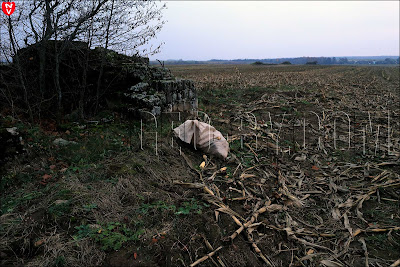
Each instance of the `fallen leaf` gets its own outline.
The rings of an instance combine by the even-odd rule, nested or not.
[[[329,260],[322,260],[320,263],[328,267],[342,267],[343,265],[339,263]]]
[[[53,170],[56,168],[56,165],[50,165],[50,169]]]
[[[340,211],[339,209],[335,207],[336,208],[332,209],[332,216],[334,220],[339,220],[341,217]]]
[[[359,229],[359,228],[355,230],[353,234],[353,238],[354,237],[361,233],[362,232],[361,229]]]
[[[400,266],[400,259],[398,259],[398,260],[394,262],[394,263],[389,266],[391,267],[395,267]]]
[[[309,255],[314,253],[314,250],[313,249],[309,249],[306,254]]]
[[[45,174],[42,176],[43,180],[44,181],[45,181],[51,178],[53,176],[51,175]]]
[[[307,155],[303,154],[300,156],[295,157],[295,159],[293,160],[298,161],[305,161],[306,160],[306,156]]]
[[[205,168],[205,164],[206,164],[204,160],[200,165],[200,168],[203,169]]]
[[[240,179],[245,179],[255,177],[257,176],[253,174],[249,174],[243,173],[240,175]]]
[[[227,169],[227,167],[224,167],[220,169],[220,172],[225,172]]]
[[[68,130],[67,130],[64,132],[68,135],[70,135],[72,133]]]
[[[206,161],[207,160],[207,156],[205,155],[203,155],[203,159]]]
[[[353,235],[353,230],[350,225],[349,219],[348,218],[347,213],[345,213],[343,214],[344,224],[345,228],[349,231],[350,235]]]
[[[133,255],[135,260],[137,259],[137,253],[135,251]]]
[[[389,229],[382,229],[376,228],[378,229],[373,229],[370,231],[375,232],[384,232],[388,230]]]
[[[42,239],[37,241],[34,243],[35,248],[36,247],[37,247],[43,244],[44,242],[44,240]]]
[[[313,165],[312,167],[313,168],[311,169],[316,171],[320,169],[316,166],[314,165]]]
[[[55,205],[60,205],[68,203],[68,200],[57,200],[55,201],[54,202]]]
[[[151,244],[152,243],[153,244],[157,242],[159,240],[155,238],[152,238]]]
[[[217,223],[218,221],[219,215],[219,211],[215,210],[214,213],[215,211],[215,217]]]

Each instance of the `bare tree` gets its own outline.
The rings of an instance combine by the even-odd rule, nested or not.
[[[27,0],[19,2],[13,16],[2,18],[1,24],[7,26],[9,35],[1,34],[2,41],[0,48],[3,53],[3,58],[14,64],[19,71],[20,85],[25,93],[23,100],[35,109],[36,113],[40,113],[42,103],[49,102],[56,100],[56,113],[59,120],[62,113],[64,100],[64,89],[61,83],[60,70],[67,49],[75,45],[74,41],[83,41],[87,44],[87,48],[94,47],[102,47],[100,72],[97,79],[96,104],[103,93],[101,89],[105,63],[108,49],[111,49],[131,55],[139,54],[146,55],[157,52],[160,46],[149,49],[141,48],[150,41],[163,26],[162,11],[166,6],[152,1],[108,0],[89,0],[85,1],[65,0]],[[21,47],[33,47],[37,49],[39,59],[38,78],[29,77],[29,73],[24,73],[19,58],[23,52],[19,52]],[[79,97],[79,107],[83,116],[83,100],[85,95],[87,63],[86,61],[82,79]],[[29,110],[30,116],[33,117],[33,111]],[[88,60],[87,54],[84,59]]]

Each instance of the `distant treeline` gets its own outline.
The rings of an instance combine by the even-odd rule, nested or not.
[[[257,62],[257,64],[261,64],[261,63],[270,65],[273,64],[295,64],[300,65],[307,64],[330,65],[340,65],[351,64],[368,65],[395,64],[399,64],[399,57],[391,56],[370,56],[366,57],[307,57],[287,58],[265,59],[241,59],[225,60],[213,59],[206,61],[182,60],[169,60],[161,62],[166,65],[179,65],[202,64],[252,64]],[[159,64],[159,62],[155,61],[150,61],[150,64]]]

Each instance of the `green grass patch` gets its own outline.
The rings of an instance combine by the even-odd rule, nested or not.
[[[139,213],[147,215],[162,211],[171,211],[176,215],[201,214],[204,207],[209,207],[209,205],[205,203],[192,198],[190,201],[186,201],[181,204],[180,206],[170,205],[166,203],[163,201],[157,201],[152,203],[142,204],[139,209]]]
[[[140,208],[139,209],[139,213],[144,214],[148,214],[149,212],[153,212],[157,211],[166,210],[174,211],[175,213],[176,207],[175,205],[169,205],[163,201],[158,201],[152,203],[142,204]]]
[[[311,105],[311,103],[310,102],[305,100],[301,100],[301,101],[296,102],[299,103],[306,105]]]
[[[203,202],[201,202],[193,198],[189,201],[187,201],[183,202],[181,206],[180,206],[175,214],[180,215],[188,215],[192,213],[197,214],[201,214],[204,207],[209,207],[209,205]]]
[[[62,267],[67,266],[66,260],[65,257],[61,256],[58,256],[55,260],[52,266],[53,267]]]
[[[7,189],[14,186],[18,186],[23,184],[31,182],[36,179],[37,175],[41,172],[35,171],[31,173],[20,172],[14,173],[11,172],[4,175],[3,176],[0,180],[0,193],[4,193]]]
[[[110,222],[110,223],[103,225],[99,227],[91,227],[88,225],[84,225],[76,226],[77,233],[73,237],[74,240],[79,240],[85,238],[91,238],[101,245],[101,249],[106,251],[115,250],[119,250],[126,242],[131,241],[135,241],[139,240],[140,235],[144,233],[144,230],[138,227],[134,229],[129,228],[126,224],[122,224],[118,222]],[[141,225],[138,222],[136,226]]]
[[[92,210],[97,208],[97,204],[93,203],[91,204],[89,204],[83,205],[83,209],[87,212],[93,211]]]
[[[37,199],[44,195],[44,193],[40,191],[27,192],[26,193],[24,189],[18,189],[14,194],[6,196],[1,198],[1,215],[13,212],[17,207],[22,206],[26,206],[28,205],[30,201]]]
[[[375,234],[371,234],[365,237],[366,243],[376,248],[394,249],[396,249],[400,248],[400,245],[396,245],[388,241],[388,238],[386,234],[377,234],[373,233]],[[400,244],[400,240],[398,237],[397,240],[394,241],[397,242]]]
[[[54,203],[49,207],[48,212],[51,215],[56,219],[67,215],[70,214],[72,208],[72,204],[70,200],[67,201],[59,204]]]

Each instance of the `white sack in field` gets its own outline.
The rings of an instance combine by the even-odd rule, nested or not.
[[[224,159],[227,157],[229,150],[229,145],[223,135],[212,126],[206,123],[195,120],[187,120],[182,124],[178,127],[173,130],[176,136],[185,143],[192,144],[196,149],[200,149],[204,151],[218,156]]]

